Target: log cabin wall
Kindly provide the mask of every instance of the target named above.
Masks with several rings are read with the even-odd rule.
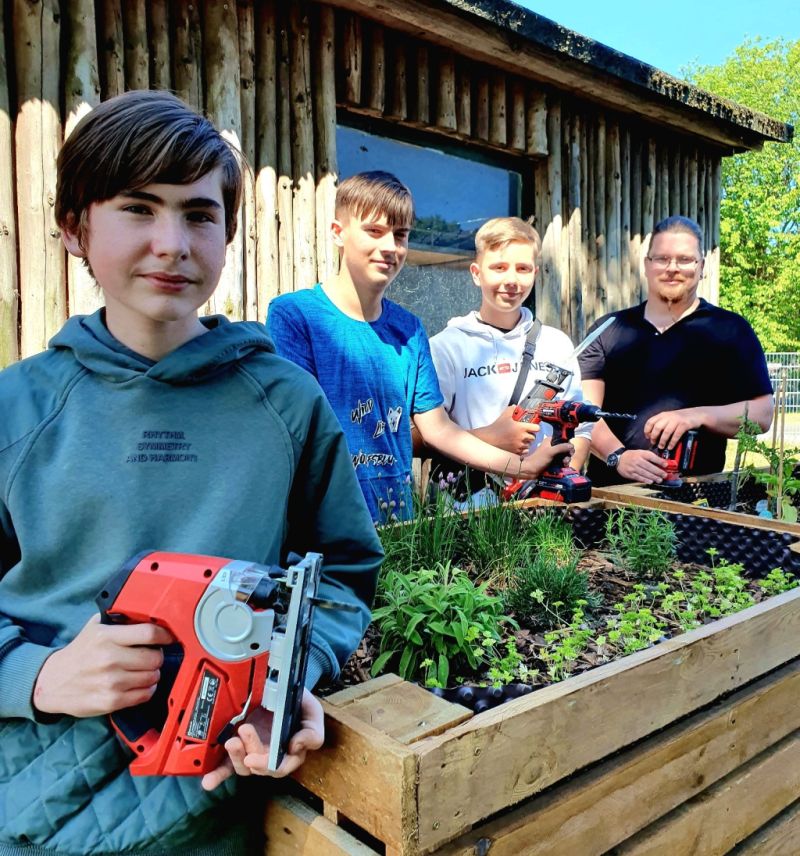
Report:
[[[644,291],[639,257],[655,221],[678,212],[697,220],[705,232],[707,262],[702,294],[717,300],[721,146],[644,121],[633,113],[616,113],[532,78],[471,59],[459,50],[387,28],[348,10],[305,0],[240,0],[236,3],[213,0],[0,0],[0,365],[42,350],[70,313],[93,311],[101,300],[84,267],[66,258],[53,216],[56,152],[83,112],[100,101],[131,88],[169,88],[205,114],[242,150],[252,167],[252,181],[242,205],[238,235],[230,247],[222,282],[206,310],[238,318],[263,320],[273,295],[310,285],[333,270],[336,262],[328,236],[337,179],[336,123],[349,115],[373,117],[390,135],[392,126],[407,126],[435,138],[516,158],[535,203],[531,212],[543,239],[542,263],[536,289],[537,311],[544,321],[561,327],[577,340],[597,316],[640,300]]]

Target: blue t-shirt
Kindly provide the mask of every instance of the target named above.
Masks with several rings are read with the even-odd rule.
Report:
[[[411,516],[411,415],[432,410],[443,403],[425,332],[418,318],[390,300],[383,299],[381,316],[374,322],[357,321],[339,311],[318,284],[313,288],[279,296],[270,303],[267,324],[278,353],[304,368],[317,378],[343,428],[358,479],[374,520],[381,523],[396,517],[402,519]]]

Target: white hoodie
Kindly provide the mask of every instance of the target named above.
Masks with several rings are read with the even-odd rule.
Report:
[[[479,320],[477,311],[450,320],[446,328],[430,339],[430,346],[444,401],[444,406],[451,418],[463,428],[472,429],[492,424],[508,404],[517,381],[526,339],[533,322],[532,312],[523,306],[519,323],[511,331],[502,331]],[[529,393],[537,381],[547,376],[546,362],[574,372],[566,381],[565,391],[557,398],[584,401],[577,358],[567,359],[575,348],[566,334],[553,327],[542,325],[520,400]],[[530,452],[553,433],[551,426],[543,423]],[[576,430],[576,436],[590,439],[593,423],[585,423]]]

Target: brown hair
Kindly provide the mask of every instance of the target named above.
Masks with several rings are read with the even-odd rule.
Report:
[[[122,192],[136,189],[151,183],[190,184],[217,168],[221,167],[226,237],[229,243],[235,234],[243,181],[243,157],[209,121],[192,110],[182,101],[170,93],[162,91],[134,90],[109,99],[93,109],[79,122],[62,147],[58,155],[55,217],[60,228],[76,231],[81,242],[88,222],[88,212],[92,203],[108,200]]]
[[[335,216],[339,218],[352,215],[364,219],[373,216],[377,217],[385,216],[390,227],[394,228],[412,225],[415,215],[410,189],[392,174],[384,171],[369,171],[356,174],[345,179],[338,187],[335,203]]]
[[[480,227],[475,236],[476,255],[480,257],[486,250],[497,250],[513,242],[528,243],[533,245],[535,256],[541,252],[541,239],[536,229],[529,223],[518,217],[497,217],[489,220]]]
[[[684,233],[692,235],[697,239],[700,257],[704,257],[704,244],[702,231],[697,223],[689,218],[678,215],[673,215],[661,221],[653,228],[650,245],[652,246],[652,241],[658,234],[665,233]]]

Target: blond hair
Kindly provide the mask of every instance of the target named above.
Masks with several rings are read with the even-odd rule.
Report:
[[[335,203],[335,216],[339,219],[348,216],[355,216],[362,219],[385,216],[388,224],[391,228],[410,226],[415,218],[412,196],[410,190],[391,173],[383,171],[369,171],[356,174],[345,179],[338,187]]]
[[[514,242],[527,243],[533,245],[535,256],[541,252],[541,239],[535,228],[529,223],[518,217],[498,217],[489,220],[480,227],[475,236],[476,255],[479,257],[488,250],[497,250]]]

